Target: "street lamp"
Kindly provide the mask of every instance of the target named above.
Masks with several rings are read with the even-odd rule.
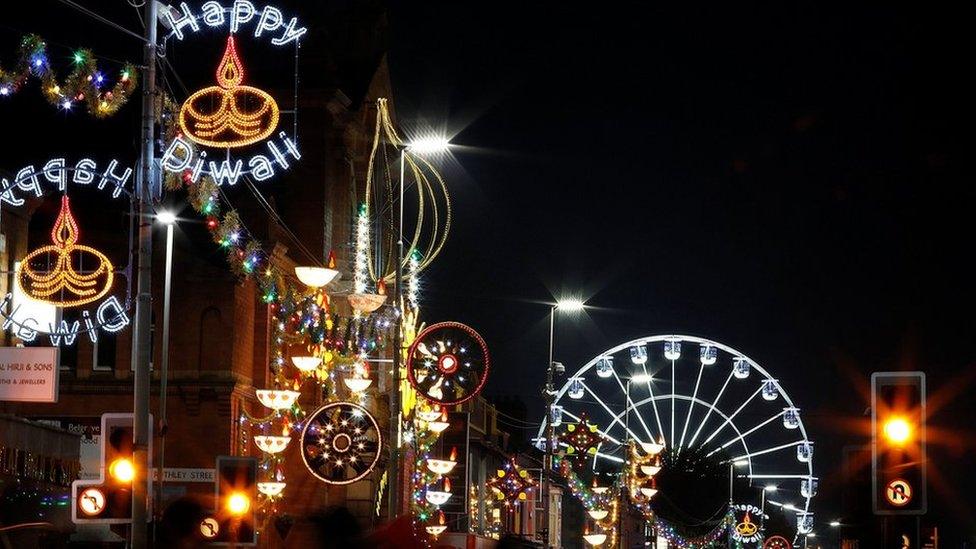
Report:
[[[565,370],[562,364],[553,360],[555,318],[558,309],[565,312],[579,312],[585,308],[584,302],[577,298],[562,298],[550,307],[549,346],[547,369],[547,380],[543,393],[546,403],[547,416],[546,421],[546,437],[545,456],[543,466],[543,484],[545,496],[544,507],[546,530],[543,547],[549,549],[550,545],[550,512],[552,461],[552,455],[554,451],[554,427],[552,422],[555,392],[553,381],[555,374]]]
[[[404,208],[405,174],[405,158],[408,151],[423,154],[442,152],[448,149],[449,143],[446,138],[432,136],[406,144],[400,149],[399,174],[399,197],[397,227],[397,253],[394,276],[394,307],[399,310],[401,305],[404,251]],[[397,441],[400,423],[400,396],[399,392],[402,343],[402,328],[403,312],[397,315],[392,361],[393,378],[390,407],[390,441]],[[399,447],[397,443],[390,444],[392,476],[390,486],[396,486],[399,481]],[[390,519],[396,518],[399,507],[398,490],[389,490]],[[380,277],[386,276],[381,272]]]
[[[729,462],[729,504],[732,505],[733,503],[733,491],[734,471],[735,467],[744,467],[748,465],[750,461],[743,459],[733,461]]]
[[[767,485],[762,488],[761,497],[761,513],[765,514],[764,513],[766,498],[766,494],[775,492],[779,488],[775,485]]]
[[[167,425],[167,393],[169,350],[169,337],[173,244],[173,230],[177,217],[173,212],[167,211],[156,212],[156,220],[166,226],[166,238],[165,271],[162,329],[161,353],[159,414],[160,420],[160,452],[158,480],[159,486],[156,496],[156,509],[161,511],[163,486],[165,475],[164,462]]]

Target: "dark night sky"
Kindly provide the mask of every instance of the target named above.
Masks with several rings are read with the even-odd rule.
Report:
[[[919,3],[905,8],[819,2],[678,4],[530,2],[395,2],[389,9],[390,63],[401,126],[447,126],[459,146],[447,171],[455,204],[455,225],[449,243],[426,277],[425,320],[459,320],[478,328],[491,347],[495,368],[487,388],[491,395],[517,394],[529,403],[533,421],[541,414],[538,392],[545,368],[548,302],[565,293],[584,295],[594,307],[582,318],[559,321],[556,357],[572,368],[612,345],[643,335],[668,332],[698,334],[739,348],[776,374],[802,408],[818,447],[817,465],[822,481],[819,513],[835,514],[841,446],[867,441],[852,425],[868,405],[864,388],[871,370],[925,369],[933,405],[933,514],[960,525],[976,522],[965,494],[976,491],[966,452],[973,450],[971,381],[974,357],[970,276],[972,185],[963,178],[963,112],[968,111],[966,33],[961,15]],[[89,45],[114,58],[138,58],[138,44],[73,14],[56,25],[60,43]],[[37,13],[24,9],[2,25],[4,64],[17,33],[50,29]],[[66,151],[92,123],[37,108],[61,128],[47,144]],[[95,140],[96,153],[135,157],[134,142]],[[3,170],[21,166],[27,149],[20,144],[0,156]],[[4,113],[8,134],[40,139],[42,129],[13,130],[24,122]],[[311,27],[331,12],[306,7],[300,13]],[[122,7],[116,19],[138,29],[133,9]],[[114,129],[133,122],[107,122]],[[68,9],[46,0],[50,9]]]
[[[973,447],[971,386],[962,381],[974,363],[968,262],[974,190],[962,176],[963,34],[951,13],[925,8],[872,7],[818,2],[650,6],[640,2],[589,4],[500,2],[487,9],[467,3],[433,2],[418,10],[401,5],[393,10],[391,62],[401,118],[417,115],[416,123],[445,124],[454,133],[461,176],[451,182],[459,214],[449,245],[429,274],[428,317],[469,322],[486,336],[497,368],[487,387],[490,394],[521,394],[537,419],[546,358],[548,307],[536,304],[566,293],[584,295],[597,307],[582,320],[560,320],[555,357],[573,368],[612,345],[654,333],[691,333],[722,341],[746,352],[779,377],[802,408],[818,447],[818,469],[822,477],[821,520],[838,511],[840,447],[868,440],[851,425],[869,405],[866,387],[871,370],[922,369],[928,373],[933,407],[933,455],[939,466],[932,484],[934,514],[972,525],[974,508],[962,496],[975,488],[962,449]]]

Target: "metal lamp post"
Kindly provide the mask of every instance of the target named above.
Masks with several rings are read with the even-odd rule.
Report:
[[[553,383],[557,365],[562,366],[553,360],[555,318],[558,309],[568,312],[577,312],[583,310],[585,306],[584,302],[578,299],[563,299],[551,306],[550,315],[549,338],[549,346],[546,384],[543,391],[547,409],[545,454],[542,472],[542,482],[544,494],[544,508],[546,529],[543,546],[546,549],[550,549],[550,511],[552,464],[552,457],[555,450],[554,429],[552,422],[555,391]]]
[[[171,212],[163,211],[156,214],[156,220],[166,226],[166,243],[162,331],[161,354],[159,411],[160,423],[160,448],[158,472],[158,488],[155,499],[157,512],[161,512],[162,506],[162,495],[165,476],[165,451],[167,424],[167,396],[169,349],[169,339],[172,271],[173,245],[173,232],[176,216]]]

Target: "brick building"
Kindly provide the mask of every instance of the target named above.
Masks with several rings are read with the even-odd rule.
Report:
[[[232,189],[231,197],[245,222],[284,272],[309,261],[309,253],[322,262],[333,248],[345,273],[350,257],[353,215],[362,195],[373,133],[376,98],[392,96],[385,56],[385,12],[374,2],[361,2],[319,14],[302,49],[302,89],[299,102],[299,136],[303,157],[292,169],[261,188],[287,228],[271,219],[242,188]],[[165,198],[181,219],[175,230],[167,402],[165,468],[213,469],[215,455],[261,453],[250,443],[242,447],[239,416],[243,409],[257,416],[266,413],[255,397],[255,388],[265,388],[269,380],[269,311],[252,282],[237,279],[182,194]],[[85,337],[62,349],[59,400],[56,404],[0,403],[0,412],[26,418],[86,422],[105,412],[133,410],[132,326],[112,336],[101,335],[96,345]],[[287,536],[287,546],[301,546],[312,539],[315,530],[302,518],[329,505],[346,505],[367,527],[378,519],[375,514],[376,478],[346,486],[327,486],[307,473],[296,451],[286,457],[287,497],[281,511],[297,519]],[[4,244],[0,251],[4,277],[0,277],[0,290],[5,296],[13,281],[14,261],[48,236],[49,219],[34,219],[49,206],[43,200],[15,208],[4,203],[0,223]],[[152,365],[160,364],[165,232],[161,227],[154,230]],[[161,493],[166,500],[185,494],[212,494],[213,483],[171,482]],[[156,417],[153,463],[160,461],[159,373],[154,367],[150,407]],[[127,247],[127,232],[95,223],[94,239]],[[270,523],[261,545],[273,547],[284,546],[283,537]],[[384,428],[388,408],[384,398],[370,403]],[[315,409],[319,396],[310,391],[300,400],[307,411]],[[0,346],[19,343],[9,329],[0,335]],[[385,388],[389,380],[379,379],[378,387]],[[43,336],[36,344],[49,344]]]

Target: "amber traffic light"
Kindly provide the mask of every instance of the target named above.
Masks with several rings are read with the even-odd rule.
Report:
[[[872,498],[875,515],[901,515],[924,514],[927,508],[926,471],[926,428],[925,376],[923,372],[877,372],[872,375]]]

